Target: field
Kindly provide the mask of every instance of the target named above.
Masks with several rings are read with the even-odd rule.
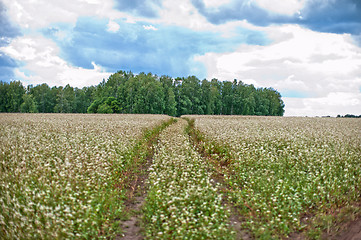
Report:
[[[329,231],[334,227],[335,217],[340,210],[344,211],[347,216],[359,211],[361,187],[361,121],[353,119],[311,118],[247,117],[220,117],[188,116],[195,119],[195,126],[207,141],[201,143],[203,149],[212,155],[220,162],[228,189],[230,201],[238,207],[241,216],[245,216],[244,225],[251,230],[256,237],[285,236],[306,229],[309,237],[320,237],[323,230]]]
[[[121,184],[132,164],[135,148],[145,129],[152,128],[170,118],[163,115],[80,115],[35,114],[31,115],[21,114],[0,114],[0,121],[0,231],[1,239],[22,239],[75,238],[91,238],[95,236],[105,236],[116,228],[112,221],[118,217],[123,210],[122,200],[123,190]]]
[[[0,114],[0,239],[59,238],[77,239],[82,238],[114,238],[127,237],[154,239],[258,239],[282,238],[315,239],[330,236],[360,215],[361,177],[361,121],[357,119],[213,116],[187,116],[174,120],[164,115],[99,115],[63,114]],[[121,222],[135,217],[135,224],[125,227]],[[131,202],[135,195],[142,204]]]

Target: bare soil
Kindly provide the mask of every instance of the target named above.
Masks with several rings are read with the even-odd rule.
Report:
[[[142,218],[143,214],[142,211],[145,201],[147,194],[147,190],[146,181],[148,177],[147,169],[149,168],[152,163],[152,159],[154,154],[154,139],[151,139],[148,143],[148,147],[149,151],[146,160],[146,164],[141,165],[141,168],[138,175],[134,177],[132,181],[127,190],[127,198],[125,202],[126,208],[126,212],[130,213],[130,218],[121,222],[121,228],[125,231],[121,237],[120,235],[116,237],[116,240],[141,240],[145,238],[142,234]]]
[[[138,196],[133,199],[134,202],[129,206],[129,211],[131,211],[134,213],[129,219],[122,222],[122,228],[125,231],[122,237],[119,236],[119,237],[115,239],[132,240],[139,240],[143,239],[143,237],[141,233],[141,216],[140,212],[144,203],[146,197],[142,196]]]
[[[325,234],[324,239],[339,240],[361,240],[361,218],[359,218],[351,222],[344,224],[344,226],[342,226],[342,230],[337,233],[338,234],[332,235],[326,235]]]
[[[142,232],[142,210],[146,197],[147,192],[146,191],[147,188],[145,183],[147,178],[146,170],[144,168],[139,176],[136,176],[129,188],[127,194],[127,198],[125,202],[126,210],[130,215],[129,219],[125,220],[121,222],[121,228],[125,231],[121,237],[120,235],[116,237],[116,240],[139,240],[144,239]],[[148,159],[147,167],[149,166],[149,162],[151,162],[151,159]]]

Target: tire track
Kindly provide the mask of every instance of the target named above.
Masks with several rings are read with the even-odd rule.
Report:
[[[188,123],[186,130],[190,140],[193,144],[195,148],[205,161],[210,163],[209,171],[212,173],[212,178],[215,182],[220,184],[220,193],[223,194],[223,204],[226,208],[230,210],[229,222],[231,228],[235,233],[235,239],[250,240],[254,238],[249,232],[242,228],[243,219],[244,217],[239,214],[236,206],[228,199],[227,194],[231,189],[226,182],[224,178],[225,174],[230,174],[230,170],[226,167],[231,163],[233,157],[229,153],[228,151],[219,151],[219,149],[213,149],[213,152],[207,152],[204,147],[205,140],[201,133],[195,128],[194,123],[194,119],[184,118]]]
[[[145,132],[143,140],[139,145],[137,154],[134,158],[134,167],[127,173],[130,177],[127,183],[126,193],[127,199],[125,199],[126,213],[127,218],[121,222],[121,229],[124,231],[122,235],[118,235],[115,239],[130,240],[136,240],[145,239],[142,232],[143,224],[142,220],[143,216],[142,210],[144,205],[147,194],[146,180],[148,179],[148,169],[152,163],[156,145],[161,132],[169,126],[177,121],[177,120],[173,118],[168,121],[153,129]]]
[[[146,233],[146,239],[233,239],[232,235],[228,225],[229,212],[222,206],[222,198],[219,194],[218,184],[213,183],[209,173],[207,164],[194,148],[185,132],[185,128],[187,124],[186,120],[180,119],[177,123],[163,131],[159,138],[159,142],[153,159],[153,163],[150,169],[149,180],[149,189],[145,207]]]

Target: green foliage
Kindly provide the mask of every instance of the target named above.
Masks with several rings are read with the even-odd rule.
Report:
[[[57,87],[51,88],[46,84],[44,83],[45,84],[38,85],[34,87],[32,85],[28,86],[28,92],[33,95],[35,101],[38,109],[38,112],[45,113],[49,113],[54,112],[54,107],[56,104],[56,96],[58,92]]]
[[[169,87],[167,95],[166,104],[165,114],[172,116],[175,116],[177,111],[176,105],[177,105],[175,98],[175,95],[172,89],[170,88]]]
[[[20,107],[21,112],[24,113],[34,113],[38,112],[37,108],[36,103],[33,96],[30,94],[24,94],[23,97],[23,102]]]
[[[23,101],[23,98],[22,98],[25,93],[25,89],[20,81],[13,81],[9,83],[4,82],[0,82],[0,112],[20,112],[20,107]]]
[[[275,115],[282,116],[284,112],[284,104],[279,93],[271,88],[256,88],[252,85],[247,85],[236,80],[232,82],[222,82],[216,79],[209,81],[205,79],[201,82],[197,77],[193,76],[173,79],[167,76],[159,77],[150,73],[142,73],[135,75],[131,72],[120,71],[111,75],[107,81],[103,79],[97,86],[85,87],[81,89],[71,87],[68,83],[65,87],[50,87],[45,83],[34,87],[29,85],[26,92],[20,82],[0,83],[0,112],[17,112],[21,111],[47,113],[55,112],[60,113],[128,113],[157,114],[166,114],[172,116],[178,116],[190,114],[207,115]],[[37,110],[28,108],[33,100]],[[19,109],[25,98],[28,102],[24,105],[24,109]],[[23,98],[23,94],[32,94],[32,100],[27,97]]]
[[[107,97],[109,98],[104,98],[101,100],[95,100],[89,107],[87,111],[89,113],[118,113],[122,110],[121,109],[117,100],[113,97]]]
[[[102,104],[98,107],[98,108],[97,112],[100,113],[104,113],[106,114],[113,113],[113,110],[112,109],[108,104],[104,103]]]

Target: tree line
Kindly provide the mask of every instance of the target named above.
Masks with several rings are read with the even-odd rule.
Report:
[[[342,116],[344,115],[337,115],[337,118],[361,118],[361,115],[345,114],[347,115]]]
[[[35,86],[30,85],[25,88],[20,81],[0,82],[0,112],[63,113],[128,113],[151,114],[166,114],[172,116],[179,116],[188,114],[213,115],[267,115],[282,116],[284,112],[284,105],[280,93],[271,88],[256,88],[252,85],[245,84],[241,81],[220,81],[216,78],[209,81],[205,79],[201,81],[196,77],[192,76],[174,79],[168,76],[159,77],[150,73],[133,74],[132,72],[119,71],[110,76],[107,81],[104,80],[96,86],[73,88],[69,84],[64,87],[49,87],[46,83]]]

